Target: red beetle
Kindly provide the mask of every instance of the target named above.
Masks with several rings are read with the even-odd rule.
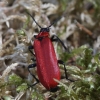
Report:
[[[28,66],[28,70],[35,79],[37,81],[31,86],[33,86],[40,82],[46,89],[52,91],[56,91],[57,89],[57,85],[59,84],[55,81],[53,80],[55,79],[60,80],[60,71],[58,63],[61,64],[63,64],[64,66],[65,73],[66,77],[66,79],[71,80],[69,79],[68,79],[66,70],[65,65],[62,60],[57,60],[56,54],[53,46],[52,41],[60,41],[60,42],[63,46],[66,50],[67,49],[61,40],[55,35],[54,34],[50,40],[49,36],[50,38],[49,33],[49,28],[50,28],[52,24],[53,25],[52,23],[49,27],[45,28],[42,28],[29,13],[28,13],[32,18],[35,22],[41,29],[39,34],[34,36],[35,38],[33,46],[29,46],[29,50],[36,58],[36,63],[32,64]],[[30,68],[32,68],[36,67],[37,65],[37,71],[38,77],[39,79],[36,78],[34,74],[31,73]],[[35,54],[30,50],[33,49],[34,49]]]

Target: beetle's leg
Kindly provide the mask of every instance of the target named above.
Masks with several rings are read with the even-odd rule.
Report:
[[[35,48],[33,46],[29,46],[28,48],[31,53],[35,56],[36,55],[32,52],[32,48],[33,49]]]
[[[35,54],[33,53],[31,49],[34,49],[33,46],[29,46],[28,48],[31,53],[35,56]],[[32,58],[31,59],[32,61],[36,61],[36,59]]]
[[[51,38],[51,41],[59,41],[66,51],[67,49],[68,53],[69,51],[62,41],[55,35],[54,34]]]
[[[73,80],[69,79],[67,74],[67,70],[65,66],[65,64],[62,60],[58,60],[58,63],[63,65],[64,67],[65,75],[66,79],[72,82],[75,82]]]
[[[39,84],[39,81],[34,74],[31,73],[30,68],[32,68],[36,67],[36,63],[34,64],[32,64],[28,66],[28,70],[31,75],[33,76],[36,81],[36,82],[31,85],[30,87],[36,85],[38,82]]]

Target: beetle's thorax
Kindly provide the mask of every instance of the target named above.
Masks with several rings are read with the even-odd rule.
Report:
[[[37,34],[35,38],[37,39],[46,38],[44,37],[49,37],[49,28],[41,28],[40,33],[38,35]]]

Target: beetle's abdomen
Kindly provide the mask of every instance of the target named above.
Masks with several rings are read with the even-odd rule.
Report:
[[[37,73],[40,81],[44,87],[45,87],[49,90],[52,88],[56,87],[58,83],[54,81],[54,78],[58,80],[60,80],[60,69],[59,69],[57,60],[53,45],[49,37],[46,37],[41,40],[35,40],[34,43],[34,51],[36,56],[37,68]]]

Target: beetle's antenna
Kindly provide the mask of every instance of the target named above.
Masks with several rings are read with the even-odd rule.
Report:
[[[57,19],[52,23],[51,22],[51,26],[50,24],[47,28],[49,28],[56,23],[57,23],[58,20],[62,18],[62,15],[61,17]]]
[[[31,17],[37,25],[41,28],[42,28],[36,21],[32,15],[27,11],[26,12],[27,14],[31,16]]]
[[[52,23],[51,22],[51,26],[50,24],[47,28],[49,28],[56,23],[63,17],[68,16],[73,9],[72,9],[68,12],[65,11],[62,15],[62,16],[58,18]]]

